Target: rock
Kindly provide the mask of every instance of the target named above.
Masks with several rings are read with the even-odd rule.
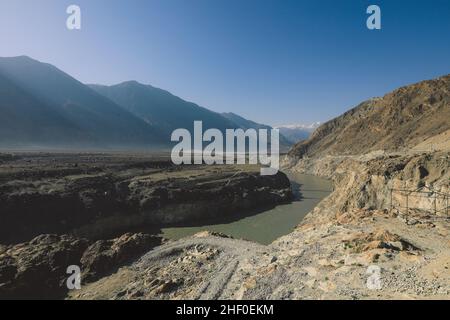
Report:
[[[112,240],[100,240],[89,246],[82,256],[81,261],[83,271],[82,281],[91,282],[98,279],[112,271],[116,268],[148,251],[161,242],[160,238],[141,233],[126,233],[120,237]]]
[[[353,252],[358,253],[376,249],[388,249],[398,251],[416,251],[420,250],[420,249],[407,241],[403,239],[399,236],[388,231],[383,229],[379,229],[375,231],[370,233],[359,233],[353,234],[345,239],[343,241],[346,248],[350,248]]]
[[[312,279],[305,282],[305,283],[307,287],[312,288],[313,288],[316,282],[316,279]]]
[[[349,255],[345,257],[344,262],[345,265],[350,266],[356,265],[357,266],[367,265],[367,263],[365,259],[359,255]]]
[[[66,235],[41,235],[28,242],[12,246],[0,255],[0,299],[11,299],[15,298],[20,299],[30,299],[59,298],[63,297],[67,290],[65,280],[67,277],[66,270],[69,265],[78,265],[81,257],[84,251],[88,246],[88,241],[84,239],[80,239]]]
[[[304,267],[303,269],[307,272],[310,277],[316,277],[318,272],[317,273],[317,269],[313,267],[309,266],[310,267]]]
[[[193,235],[193,237],[198,238],[203,238],[213,236],[213,237],[228,238],[232,238],[231,236],[218,232],[206,231],[202,231]]]
[[[243,284],[243,287],[248,290],[248,289],[252,289],[252,288],[256,287],[256,281],[255,277],[251,277],[247,279],[246,279]]]
[[[329,281],[322,281],[324,282],[320,282],[318,286],[319,289],[325,292],[331,292],[335,290],[336,290],[336,285],[333,283]]]
[[[176,290],[176,288],[180,286],[181,283],[173,280],[168,280],[159,286],[154,289],[153,292],[155,294],[162,294],[170,292]]]

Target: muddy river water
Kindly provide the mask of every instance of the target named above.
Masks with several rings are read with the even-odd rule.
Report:
[[[235,238],[240,238],[249,240],[264,244],[269,244],[278,238],[291,232],[295,226],[299,224],[306,214],[312,210],[320,201],[331,193],[332,189],[332,185],[330,181],[316,176],[286,172],[291,181],[292,186],[295,198],[292,203],[279,205],[274,208],[251,215],[235,221],[221,224],[211,224],[202,226],[190,227],[175,227],[162,229],[162,234],[165,238],[176,239],[192,235],[198,232],[206,230],[223,233],[231,236]]]

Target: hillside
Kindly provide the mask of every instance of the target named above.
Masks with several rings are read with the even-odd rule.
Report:
[[[193,124],[195,120],[202,120],[204,130],[208,128],[217,128],[223,130],[236,127],[234,123],[223,117],[219,114],[199,106],[194,103],[186,101],[164,90],[147,85],[142,84],[135,81],[128,81],[113,86],[89,85],[95,91],[113,101],[129,112],[143,120],[150,125],[158,129],[169,140],[173,130],[180,128],[186,128],[193,131]]]
[[[244,118],[236,114],[231,112],[226,112],[228,113],[222,113],[221,115],[234,123],[244,130],[252,128],[255,129],[265,129],[269,130],[273,128],[272,127],[267,125],[257,123],[253,121]]]
[[[63,113],[49,105],[40,101],[35,97],[24,90],[5,77],[0,72],[0,145],[11,145],[24,143],[31,144],[54,144],[56,145],[73,141],[77,138],[81,141],[87,142],[89,137],[78,127],[64,116]]]
[[[438,136],[446,137],[444,133],[450,131],[450,74],[437,79],[425,81],[400,88],[382,97],[366,101],[340,116],[322,125],[305,141],[296,144],[290,151],[289,155],[296,158],[309,157],[317,157],[327,155],[341,155],[362,154],[378,150],[392,151],[412,148],[426,140]],[[433,148],[433,144],[424,147]]]
[[[25,56],[9,58],[0,58],[0,76],[2,80],[2,90],[6,95],[2,98],[0,113],[14,115],[11,122],[3,128],[5,138],[3,144],[25,146],[40,145],[49,146],[62,144],[69,148],[74,146],[105,147],[127,147],[151,145],[158,145],[162,143],[162,139],[157,131],[141,120],[62,71],[51,65],[39,62]]]

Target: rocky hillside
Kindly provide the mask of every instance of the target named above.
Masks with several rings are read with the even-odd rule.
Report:
[[[400,88],[380,98],[376,98],[362,103],[353,109],[319,127],[310,138],[295,145],[288,154],[292,157],[298,159],[304,157],[315,157],[327,155],[343,155],[362,154],[377,150],[393,151],[412,148],[426,140],[438,137],[434,144],[422,146],[428,150],[433,149],[435,143],[438,148],[439,142],[446,137],[450,129],[450,74],[437,79],[426,81]]]

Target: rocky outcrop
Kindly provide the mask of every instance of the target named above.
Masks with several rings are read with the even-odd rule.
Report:
[[[388,209],[392,207],[406,207],[406,201],[405,192],[395,191],[390,190],[407,190],[414,191],[421,187],[426,186],[435,191],[426,193],[420,194],[411,193],[408,197],[408,204],[410,208],[420,208],[426,211],[434,212],[436,199],[436,208],[442,210],[446,207],[446,197],[436,197],[435,192],[442,194],[450,194],[450,187],[448,183],[450,179],[450,154],[446,152],[389,154],[382,152],[377,152],[358,156],[329,156],[318,159],[301,159],[290,168],[298,172],[314,174],[327,177],[333,180],[335,187],[335,191],[331,196],[336,209],[340,212],[345,212],[356,208],[379,209]]]
[[[87,240],[68,235],[40,235],[29,242],[0,248],[0,299],[51,299],[64,298],[68,291],[66,281],[69,276],[66,272],[68,267],[72,265],[79,266],[82,272],[81,277],[82,286],[114,271],[124,264],[133,260],[161,243],[161,239],[156,237],[141,233],[135,234],[127,233],[116,239],[98,241],[92,244]]]
[[[151,248],[161,243],[160,239],[156,237],[141,233],[134,234],[128,233],[111,240],[101,240],[97,241],[88,247],[83,254],[80,260],[83,271],[82,278],[84,282],[92,282],[106,275],[116,268],[137,257],[148,251]]]
[[[35,299],[58,298],[63,297],[66,291],[66,287],[64,281],[67,276],[66,271],[67,267],[71,265],[79,265],[80,258],[88,246],[88,241],[84,239],[79,239],[66,235],[41,235],[28,242],[5,248],[0,255],[0,299]]]

